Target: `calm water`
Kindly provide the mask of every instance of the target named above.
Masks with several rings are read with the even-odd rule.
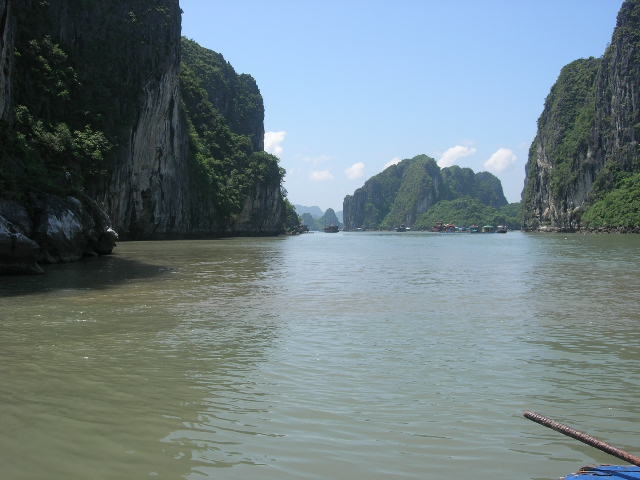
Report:
[[[402,233],[318,233],[289,238],[121,243],[111,257],[49,268],[45,277],[0,277],[0,479],[440,479],[444,478],[517,479],[555,479],[585,464],[617,460],[521,417],[523,409],[535,410],[640,454],[640,236],[530,235],[513,232],[503,235]]]

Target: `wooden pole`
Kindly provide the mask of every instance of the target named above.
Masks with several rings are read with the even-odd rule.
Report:
[[[561,423],[555,421],[547,417],[531,411],[525,411],[523,416],[535,422],[576,439],[584,443],[623,460],[636,466],[640,466],[640,457],[613,446],[594,437],[583,432],[581,432]]]

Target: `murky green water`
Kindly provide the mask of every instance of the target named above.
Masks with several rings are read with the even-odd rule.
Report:
[[[523,409],[536,410],[638,454],[640,450],[640,236],[528,235],[512,232],[506,235],[361,233],[313,234],[290,238],[121,243],[112,256],[83,263],[51,267],[44,277],[0,277],[0,479],[326,479],[453,478],[510,479],[555,479],[591,462],[617,463],[615,459],[522,418]]]

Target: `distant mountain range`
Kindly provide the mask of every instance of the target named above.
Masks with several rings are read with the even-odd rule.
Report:
[[[321,208],[317,206],[305,206],[296,204],[294,207],[302,222],[302,224],[307,226],[311,230],[321,230],[329,225],[342,226],[343,220],[342,212],[336,212],[330,208],[323,212]]]
[[[321,218],[327,212],[322,210],[319,206],[307,206],[296,204],[295,203],[294,207],[298,215],[302,217],[305,213],[311,215],[315,219]],[[343,211],[334,212],[340,223],[344,222],[343,221]]]
[[[295,203],[294,207],[298,215],[301,216],[306,213],[312,215],[312,217],[317,218],[321,217],[324,213],[324,212],[320,207],[316,206],[307,206],[296,204]]]

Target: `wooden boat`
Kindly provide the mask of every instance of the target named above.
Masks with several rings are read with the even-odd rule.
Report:
[[[504,225],[498,225],[496,228],[495,232],[498,233],[507,233],[508,227]]]
[[[332,225],[324,227],[324,232],[327,233],[336,233],[339,231],[339,227],[335,225]]]
[[[524,416],[533,421],[547,427],[571,437],[627,462],[633,465],[628,466],[622,465],[604,465],[583,467],[576,473],[565,476],[565,480],[600,480],[605,477],[609,480],[640,480],[640,457],[605,442],[573,428],[531,411],[525,411]]]

